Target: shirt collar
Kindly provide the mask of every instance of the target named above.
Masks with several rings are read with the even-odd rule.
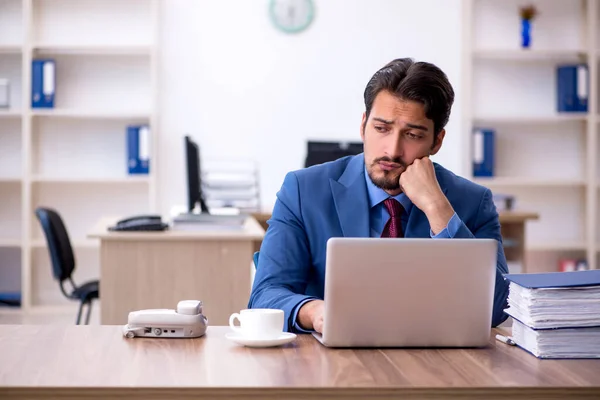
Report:
[[[387,198],[391,197],[399,201],[405,210],[408,215],[412,207],[412,202],[403,192],[395,196],[391,196],[382,189],[377,187],[371,180],[368,174],[366,167],[364,172],[366,183],[369,200],[369,207],[372,208],[376,206]]]

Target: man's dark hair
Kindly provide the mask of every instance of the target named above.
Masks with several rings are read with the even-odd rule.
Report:
[[[434,135],[437,139],[438,133],[444,128],[448,121],[454,100],[454,91],[445,73],[435,65],[425,62],[416,62],[411,58],[394,59],[375,73],[366,86],[364,96],[366,111],[366,120],[368,120],[375,97],[380,91],[385,90],[404,100],[416,101],[424,105],[426,117],[434,122]]]

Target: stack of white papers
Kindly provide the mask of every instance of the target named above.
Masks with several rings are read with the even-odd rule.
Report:
[[[517,321],[513,321],[512,332],[512,338],[517,344],[537,357],[542,358],[600,358],[600,327],[578,328],[551,329],[535,330]]]
[[[508,309],[505,311],[515,319],[535,329],[544,329],[562,327],[587,327],[600,326],[600,286],[596,286],[565,288],[544,288],[528,289],[511,282],[509,288]]]
[[[513,341],[519,346],[540,358],[600,358],[600,270],[536,274],[509,274],[504,277],[510,281],[507,314],[514,318],[512,330]]]
[[[220,162],[212,161],[203,165],[202,182],[202,189],[205,196],[206,204],[210,210],[218,208],[234,208],[243,212],[250,212],[259,211],[260,207],[260,193],[258,177],[258,168],[256,163],[239,161],[237,162],[220,160]]]
[[[243,230],[248,215],[244,214],[226,215],[182,213],[172,219],[172,230],[196,231],[201,230]]]

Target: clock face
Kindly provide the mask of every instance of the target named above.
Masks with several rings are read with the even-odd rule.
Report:
[[[302,31],[308,27],[312,21],[314,16],[314,5],[312,0],[271,0],[269,12],[272,21],[276,27],[285,32],[290,33],[296,33]]]

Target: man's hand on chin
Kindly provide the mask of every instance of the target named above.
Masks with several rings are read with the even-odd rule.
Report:
[[[432,232],[436,235],[444,229],[454,214],[454,210],[442,191],[436,178],[434,165],[428,156],[421,159],[417,159],[401,174],[399,182],[403,191],[412,202],[416,206],[427,215]]]
[[[298,320],[298,324],[305,330],[314,330],[319,333],[322,333],[323,326],[324,300],[313,300],[304,304],[300,309],[297,316]]]

